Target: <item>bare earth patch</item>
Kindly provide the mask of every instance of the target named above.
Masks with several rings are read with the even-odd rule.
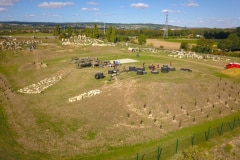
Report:
[[[180,49],[180,45],[182,44],[175,42],[169,42],[157,39],[147,39],[146,45],[153,45],[153,47],[158,48],[160,48],[160,46],[163,46],[163,49],[175,50],[179,50]]]

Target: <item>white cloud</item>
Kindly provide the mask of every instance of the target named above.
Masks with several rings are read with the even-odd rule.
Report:
[[[66,2],[44,2],[39,4],[38,7],[47,8],[61,8],[65,6],[74,5],[74,3],[68,1]]]
[[[5,8],[0,8],[0,12],[3,12],[8,10]]]
[[[171,12],[171,10],[165,9],[164,10],[163,8],[162,13],[166,13]]]
[[[200,5],[197,3],[189,3],[184,6],[191,7],[196,7]]]
[[[87,2],[88,5],[97,5],[99,3],[95,2]]]
[[[141,3],[138,3],[134,4],[129,5],[134,8],[148,8],[150,6],[147,4]]]
[[[183,4],[183,6],[190,7],[198,7],[199,5],[197,2],[193,1],[188,1],[188,2]]]
[[[16,2],[19,0],[0,0],[0,6],[11,6]]]
[[[81,8],[81,10],[86,11],[90,10],[88,9],[90,8]]]
[[[165,9],[164,10],[163,8],[162,13],[180,13],[180,11],[176,11]]]
[[[95,8],[81,8],[82,11],[97,11],[101,9]]]

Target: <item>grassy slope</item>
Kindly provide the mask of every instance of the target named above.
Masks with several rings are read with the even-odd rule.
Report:
[[[137,152],[143,153],[153,149],[160,144],[167,143],[173,139],[186,135],[190,135],[196,131],[204,131],[210,126],[215,125],[219,125],[223,121],[227,121],[232,120],[233,116],[239,115],[239,113],[216,120],[198,125],[194,127],[186,128],[172,133],[158,140],[156,140],[146,143],[133,146],[125,146],[121,147],[109,148],[109,151],[105,153],[97,155],[84,156],[84,157],[80,156],[72,157],[60,157],[57,155],[49,155],[44,153],[32,152],[26,150],[20,145],[15,141],[15,136],[9,128],[8,125],[7,117],[5,116],[5,112],[3,106],[0,106],[0,128],[1,126],[0,135],[0,159],[61,159],[59,158],[66,159],[122,159],[126,159],[123,157],[135,156]],[[144,55],[144,54],[139,57],[139,60],[143,61],[144,60],[148,62],[152,60],[156,56],[152,55]],[[107,57],[103,53],[102,57],[106,59],[116,59],[124,57],[124,55],[114,55]],[[157,62],[164,63],[169,62],[169,60],[165,55],[157,57],[163,58]],[[11,67],[15,66],[7,66],[3,71],[6,75],[11,74],[6,71]],[[61,60],[56,60],[56,62],[53,60],[48,60],[49,64],[55,64]],[[173,63],[183,63],[177,60]],[[130,58],[137,58],[132,55]],[[137,64],[141,67],[141,62]],[[223,75],[216,75],[221,77]]]
[[[156,151],[158,146],[165,146],[179,138],[189,137],[195,133],[199,133],[200,132],[204,133],[209,127],[213,127],[220,126],[221,123],[224,122],[232,121],[234,117],[238,116],[239,117],[240,116],[240,112],[238,112],[238,113],[218,119],[212,120],[214,121],[205,122],[201,124],[198,124],[194,126],[186,128],[170,133],[166,136],[162,137],[158,140],[156,140],[146,143],[133,146],[129,146],[120,148],[114,148],[108,153],[86,157],[77,157],[73,159],[79,159],[77,158],[84,159],[88,159],[105,160],[109,159],[107,160],[113,159],[111,160],[118,159],[128,159],[129,157],[133,157],[130,159],[134,159],[134,152],[135,154],[135,158],[137,153],[141,154],[148,153],[155,150]],[[226,133],[227,136],[228,134],[228,139],[235,136],[238,136],[239,126],[234,133],[234,130],[232,135],[230,131],[230,133]],[[203,142],[203,143],[198,145],[205,145],[205,147],[209,149],[214,146],[214,143],[207,143]],[[224,135],[221,137],[215,137],[218,139],[224,139]],[[212,140],[214,141],[214,137]]]
[[[147,143],[135,145],[136,146],[126,146],[113,148],[109,148],[109,151],[105,153],[97,155],[81,156],[69,157],[65,159],[87,159],[91,160],[95,159],[98,160],[123,159],[127,158],[132,157],[137,153],[146,153],[152,150],[156,150],[157,146],[161,145],[163,146],[175,139],[192,135],[193,133],[206,131],[208,127],[219,126],[223,122],[232,121],[235,116],[239,116],[240,114],[239,112],[232,115],[211,121],[202,123],[192,127],[185,128],[175,132],[173,132],[157,140],[152,141]],[[43,153],[37,153],[29,152],[23,149],[22,146],[17,143],[14,139],[14,135],[9,128],[7,122],[7,117],[5,117],[4,111],[2,106],[0,106],[0,128],[1,126],[0,135],[0,159],[46,159],[44,158],[51,159],[57,159],[61,158],[55,155],[50,155]],[[227,132],[228,138],[234,137],[236,135],[236,131],[232,134]],[[206,143],[205,147],[210,148],[215,145],[212,143]],[[224,139],[223,135],[220,139]],[[235,129],[238,130],[240,129]]]

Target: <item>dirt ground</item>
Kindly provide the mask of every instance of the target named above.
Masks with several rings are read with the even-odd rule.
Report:
[[[214,75],[212,71],[222,73],[222,69],[209,66],[207,62],[190,62],[193,60],[180,60],[172,59],[166,56],[156,55],[149,55],[156,58],[139,60],[138,61],[124,64],[124,66],[132,65],[141,66],[143,61],[147,64],[156,63],[166,64],[172,61],[177,70],[166,74],[162,73],[154,76],[147,67],[148,74],[139,76],[134,72],[123,72],[110,81],[107,72],[110,68],[92,68],[76,69],[74,64],[71,61],[71,57],[93,57],[98,56],[107,60],[118,59],[125,57],[128,59],[136,59],[135,55],[123,52],[118,48],[66,47],[52,46],[42,47],[41,46],[32,53],[23,52],[16,56],[8,62],[5,62],[4,66],[15,63],[17,69],[10,72],[9,78],[3,74],[0,75],[0,86],[3,91],[1,102],[4,106],[10,127],[16,134],[16,139],[26,150],[45,153],[65,156],[69,156],[102,152],[108,150],[109,147],[124,146],[147,142],[154,140],[172,131],[233,113],[240,110],[240,95],[239,97],[240,84],[232,80],[220,78]],[[17,90],[28,85],[35,83],[61,70],[69,72],[64,78],[57,83],[40,94],[19,94]],[[93,89],[99,89],[101,94],[72,103],[68,103],[68,98]],[[93,75],[99,71],[105,72],[106,78],[96,81]],[[47,67],[41,67],[33,65],[34,61],[46,63]],[[186,72],[179,70],[182,67],[190,67],[194,72]],[[147,57],[150,53],[141,53],[142,57]],[[162,45],[162,42],[156,43],[150,40],[156,45]],[[168,46],[172,46],[177,48],[175,43]],[[123,65],[118,68],[122,70]]]
[[[225,160],[227,159],[231,160],[235,160],[240,158],[240,135],[236,137],[233,137],[235,138],[225,140],[216,146],[212,148],[210,152],[214,157],[216,159],[221,160]]]
[[[181,43],[173,42],[167,42],[163,40],[155,39],[147,39],[146,45],[150,45],[151,47],[151,45],[156,48],[161,48],[162,45],[163,49],[172,50],[179,50],[180,48]]]

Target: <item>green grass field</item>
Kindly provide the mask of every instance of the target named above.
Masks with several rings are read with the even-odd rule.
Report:
[[[167,39],[168,42],[180,42],[178,43],[186,42],[192,44],[197,44],[197,41],[200,39],[196,39],[190,38],[189,39],[183,38],[185,39]]]
[[[0,159],[96,159],[100,160],[121,159],[136,159],[137,152],[141,155],[156,150],[157,146],[167,144],[178,138],[187,137],[197,132],[205,132],[207,128],[217,126],[224,122],[230,121],[235,117],[239,117],[239,107],[240,99],[239,94],[240,78],[238,72],[232,72],[224,70],[225,60],[218,61],[168,57],[168,53],[144,51],[139,53],[139,57],[134,53],[127,51],[127,47],[119,45],[112,47],[72,46],[61,46],[57,39],[43,39],[43,44],[37,44],[36,49],[31,52],[27,49],[15,52],[11,51],[2,51],[0,55],[0,128]],[[72,57],[87,58],[96,57],[102,61],[125,59],[125,58],[137,60],[137,62],[123,64],[117,68],[122,71],[124,67],[135,66],[141,68],[144,62],[147,74],[139,75],[134,72],[123,72],[111,81],[108,71],[113,68],[101,67],[76,69],[76,65],[72,61]],[[21,89],[32,84],[38,84],[47,78],[59,76],[62,72],[62,79],[39,94],[27,94],[17,92]],[[166,73],[152,74],[148,66],[152,64],[156,66],[169,65],[171,63],[177,70]],[[101,94],[71,103],[69,98],[99,88]],[[97,80],[93,76],[98,72],[104,72],[105,78]],[[227,133],[228,137],[235,137],[239,128]],[[193,72],[184,72],[179,68],[190,68]],[[215,144],[202,142],[210,148]],[[230,58],[236,62],[240,59]]]

